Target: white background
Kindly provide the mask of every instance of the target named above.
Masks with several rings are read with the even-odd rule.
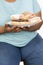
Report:
[[[38,2],[41,8],[42,20],[43,18],[43,0],[38,0]],[[38,32],[42,37],[43,39],[43,24],[40,29],[39,28]]]
[[[43,20],[43,0],[38,0],[38,2],[41,8],[42,18]],[[43,24],[40,29],[37,31],[41,36],[43,39]],[[20,65],[23,65],[23,62],[20,62]]]

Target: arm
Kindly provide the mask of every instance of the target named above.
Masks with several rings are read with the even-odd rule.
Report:
[[[8,32],[20,32],[21,30],[21,28],[14,26],[10,27],[7,25],[3,26],[0,26],[0,34],[2,34]]]
[[[5,27],[7,26],[3,27],[5,26],[0,26],[0,34],[2,34],[8,32],[14,32],[15,28],[14,27],[10,28],[9,26]]]
[[[36,13],[35,14],[35,15],[40,17],[42,20],[41,11],[40,11]]]
[[[24,27],[23,29],[27,31],[35,31],[39,29],[43,23],[43,21],[35,25],[28,28],[29,27]],[[41,11],[40,11],[36,13],[35,14],[35,15],[40,17],[42,20],[41,15]]]

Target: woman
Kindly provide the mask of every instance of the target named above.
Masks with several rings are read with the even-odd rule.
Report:
[[[39,6],[37,2],[37,0],[25,0],[27,1],[23,0],[0,0],[0,65],[19,65],[19,64],[21,60],[21,59],[25,60],[26,64],[29,65],[43,65],[43,41],[39,34],[38,33],[34,31],[35,32],[24,31],[13,33],[15,32],[11,33],[5,33],[6,31],[10,32],[14,30],[14,27],[10,28],[11,27],[7,27],[5,31],[5,26],[4,28],[6,22],[7,23],[9,20],[10,22],[10,16],[13,14],[19,14],[24,12],[24,11],[36,13],[36,15],[41,17],[41,11]],[[17,30],[18,32],[18,29]],[[1,34],[2,33],[4,34]]]

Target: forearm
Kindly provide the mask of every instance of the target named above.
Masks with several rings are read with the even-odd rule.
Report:
[[[4,26],[0,26],[0,34],[2,34],[6,32],[10,32],[11,30],[11,28],[9,27]]]
[[[0,26],[0,34],[5,33],[5,27],[4,26]]]
[[[41,11],[40,11],[36,13],[35,14],[35,15],[40,17],[42,19]]]

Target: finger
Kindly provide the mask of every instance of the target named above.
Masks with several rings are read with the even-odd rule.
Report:
[[[17,29],[16,27],[16,32],[20,32],[22,29],[18,27]]]

